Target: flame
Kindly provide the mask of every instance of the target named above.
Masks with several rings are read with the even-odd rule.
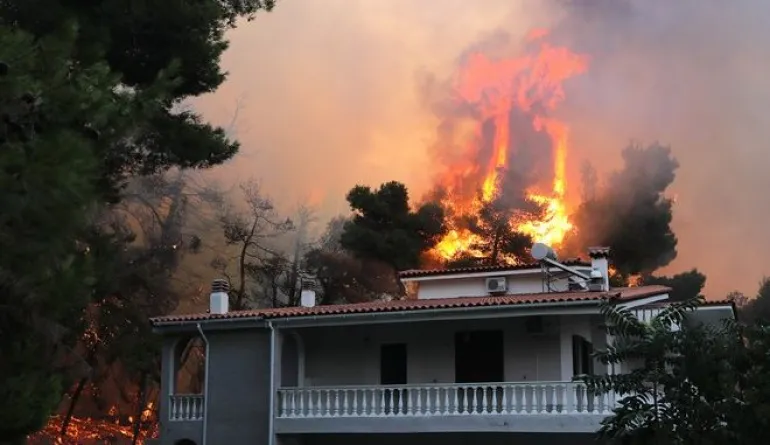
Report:
[[[131,444],[134,434],[134,418],[130,416],[126,418],[127,422],[122,421],[119,417],[117,407],[113,406],[108,411],[108,416],[100,419],[73,416],[70,420],[65,437],[60,436],[64,416],[58,415],[52,416],[42,430],[28,438],[28,444],[46,444],[50,443],[63,444],[76,444],[80,445],[109,443],[118,444]],[[136,445],[143,445],[147,439],[157,437],[158,431],[158,425],[154,418],[154,404],[150,401],[142,412],[139,434]]]
[[[550,142],[553,160],[552,170],[553,175],[544,191],[534,187],[525,191],[526,199],[541,206],[542,214],[534,215],[519,212],[510,222],[512,228],[533,238],[535,242],[559,245],[573,228],[566,203],[567,181],[566,165],[569,143],[569,130],[568,125],[548,115],[564,98],[562,83],[567,79],[587,70],[587,59],[562,47],[553,46],[546,42],[548,30],[537,29],[528,34],[527,43],[536,51],[515,59],[493,59],[482,53],[474,53],[468,57],[456,80],[455,91],[460,100],[471,105],[477,113],[471,146],[466,151],[471,156],[479,154],[484,126],[490,123],[495,127],[488,161],[480,165],[468,163],[467,159],[450,167],[440,183],[447,193],[442,202],[450,215],[460,216],[477,213],[482,205],[504,195],[501,182],[502,175],[515,161],[515,147],[511,139],[511,116],[513,111],[524,112],[530,118],[533,130],[547,135]],[[433,249],[434,254],[445,259],[451,259],[461,252],[479,257],[483,254],[472,249],[478,240],[472,232],[450,221],[450,231]],[[469,179],[480,192],[469,196],[468,185]]]

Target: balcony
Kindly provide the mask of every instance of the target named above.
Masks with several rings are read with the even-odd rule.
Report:
[[[615,394],[592,395],[582,383],[568,382],[445,384],[384,386],[356,386],[284,388],[278,390],[276,419],[279,431],[302,433],[378,431],[384,432],[407,425],[414,431],[496,431],[500,430],[521,431],[542,431],[550,424],[571,431],[596,431],[600,420],[609,414],[618,401]]]
[[[169,421],[199,421],[203,420],[204,412],[204,396],[201,394],[195,394],[191,395],[173,395],[169,396]]]

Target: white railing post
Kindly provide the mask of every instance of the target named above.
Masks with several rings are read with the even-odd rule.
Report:
[[[508,387],[507,385],[503,385],[503,399],[500,403],[500,414],[508,414]]]

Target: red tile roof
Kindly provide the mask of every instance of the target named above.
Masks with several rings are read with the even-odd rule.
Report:
[[[735,306],[735,301],[728,299],[722,299],[718,300],[704,300],[700,306]],[[670,301],[668,302],[662,301],[664,302],[657,302],[644,306],[655,307],[661,307],[671,303]]]
[[[461,308],[507,306],[530,304],[587,301],[599,301],[607,298],[628,301],[653,296],[670,292],[670,288],[655,285],[613,289],[609,292],[564,292],[475,297],[460,297],[456,298],[378,301],[362,303],[319,306],[309,308],[301,307],[268,308],[242,311],[233,311],[226,314],[211,314],[207,313],[184,315],[170,315],[151,319],[152,325],[168,324],[223,319],[239,319],[258,318],[271,319],[291,317],[393,312],[438,309],[457,309]]]
[[[503,272],[523,270],[540,268],[540,263],[525,263],[527,264],[491,266],[486,266],[466,267],[446,269],[421,269],[407,270],[399,272],[400,278],[415,278],[431,276],[475,273],[496,272]],[[570,259],[561,263],[570,266],[579,266],[590,267],[592,263],[577,259]]]

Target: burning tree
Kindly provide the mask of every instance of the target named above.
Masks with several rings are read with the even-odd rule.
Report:
[[[137,441],[152,430],[160,370],[157,339],[146,322],[148,317],[168,313],[175,309],[182,296],[193,293],[194,276],[184,269],[184,280],[175,280],[186,254],[197,252],[202,242],[191,228],[191,216],[206,208],[206,204],[218,200],[218,195],[207,189],[198,190],[184,172],[171,175],[137,178],[128,185],[122,202],[102,210],[99,222],[88,238],[89,256],[96,259],[93,291],[96,298],[81,318],[88,328],[70,355],[85,366],[76,376],[76,381],[62,404],[62,415],[52,419],[61,438],[79,440],[88,426],[87,418],[106,414],[107,420],[119,422],[112,429],[124,429]]]
[[[485,265],[497,265],[515,261],[519,258],[523,258],[532,243],[532,236],[518,230],[510,222],[516,218],[516,212],[511,208],[501,203],[499,198],[481,204],[477,214],[464,215],[454,222],[466,232],[470,234],[470,241],[466,250],[456,253],[447,264],[451,267],[461,267]]]
[[[585,71],[588,62],[585,57],[548,43],[546,31],[531,32],[523,46],[517,47],[502,35],[476,47],[462,58],[460,68],[454,80],[440,91],[434,109],[442,120],[435,149],[446,170],[429,199],[438,199],[447,210],[449,232],[435,247],[434,254],[441,259],[466,261],[480,257],[482,263],[521,262],[524,246],[530,240],[558,245],[572,228],[566,207],[566,162],[569,131],[567,125],[553,117],[552,113],[564,96],[562,82]],[[505,57],[510,52],[524,52],[520,58]]]
[[[630,281],[665,282],[679,289],[677,295],[693,297],[699,293],[705,278],[696,271],[676,277],[652,277],[652,272],[672,261],[676,255],[676,238],[671,229],[673,201],[663,194],[673,180],[678,164],[667,147],[656,144],[644,147],[634,143],[623,151],[624,167],[610,177],[605,187],[599,187],[596,171],[589,164],[583,167],[583,202],[569,210],[568,203],[576,204],[581,197],[568,194],[566,166],[569,142],[569,126],[554,116],[564,96],[563,82],[586,71],[588,64],[587,57],[550,44],[547,31],[532,31],[523,44],[517,44],[504,35],[497,35],[473,47],[461,57],[458,72],[451,82],[426,84],[433,109],[441,120],[434,152],[445,169],[428,199],[440,202],[446,211],[449,230],[431,252],[447,266],[528,262],[527,248],[534,242],[543,242],[568,253],[582,252],[589,245],[611,246],[615,284],[626,284]]]

